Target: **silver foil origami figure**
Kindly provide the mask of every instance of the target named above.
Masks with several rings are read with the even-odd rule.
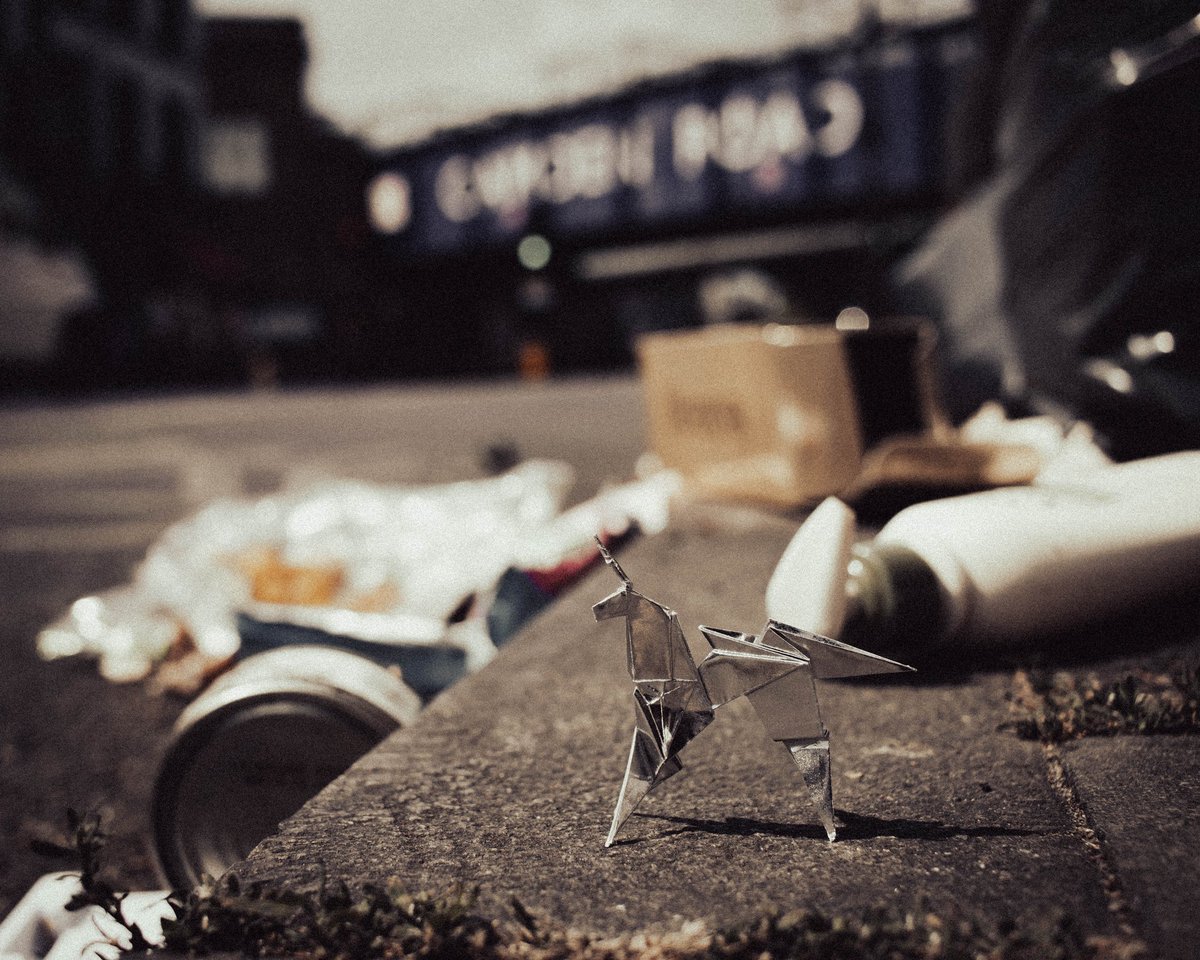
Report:
[[[702,626],[698,628],[712,649],[697,667],[674,612],[634,590],[631,581],[602,543],[601,554],[623,583],[622,587],[592,607],[597,621],[620,616],[626,619],[627,665],[634,685],[635,725],[626,771],[605,844],[610,847],[624,824],[647,794],[683,767],[677,754],[713,720],[715,709],[746,694],[770,736],[784,745],[798,769],[830,842],[836,838],[829,753],[829,734],[822,723],[814,680],[907,671],[914,668],[771,619],[760,637]]]

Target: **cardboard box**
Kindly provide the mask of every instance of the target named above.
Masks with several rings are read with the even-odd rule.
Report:
[[[844,491],[855,482],[867,451],[889,436],[923,434],[934,421],[929,331],[919,323],[905,322],[876,331],[841,332],[830,325],[729,326],[643,336],[638,343],[638,355],[645,392],[650,445],[667,466],[678,470],[703,493],[793,507]]]

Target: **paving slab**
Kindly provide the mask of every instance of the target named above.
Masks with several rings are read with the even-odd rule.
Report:
[[[1200,875],[1200,737],[1121,737],[1079,740],[1061,747],[1062,762],[1081,806],[1120,882],[1121,890],[1141,937],[1164,958],[1195,958],[1200,940],[1200,912],[1195,908]]]
[[[399,731],[322,792],[236,870],[242,878],[305,887],[324,877],[355,883],[399,877],[412,889],[436,889],[453,882],[483,885],[481,909],[503,911],[511,896],[565,924],[596,933],[668,929],[691,917],[725,925],[767,906],[847,911],[882,904],[953,903],[1001,918],[1062,907],[1095,933],[1114,929],[1097,873],[1046,776],[1041,749],[996,729],[1005,718],[1005,674],[940,684],[936,678],[823,684],[822,709],[833,736],[836,808],[843,825],[836,843],[828,844],[782,748],[769,739],[744,701],[731,704],[683,754],[684,770],[647,799],[610,850],[602,846],[625,763],[633,717],[621,622],[593,623],[589,606],[617,587],[610,570],[599,569],[505,648],[493,664],[440,696],[414,727]],[[758,514],[717,510],[692,514],[663,535],[637,543],[621,560],[639,590],[679,611],[685,631],[699,654],[697,623],[754,631],[761,629],[765,581],[794,527]]]

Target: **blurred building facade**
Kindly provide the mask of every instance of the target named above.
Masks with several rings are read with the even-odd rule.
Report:
[[[545,346],[555,369],[582,369],[628,362],[631,342],[641,331],[741,319],[832,319],[843,306],[883,309],[887,272],[954,195],[958,164],[949,134],[977,49],[972,20],[960,15],[945,21],[915,25],[872,20],[819,46],[760,58],[704,65],[593,99],[452,130],[391,154],[368,190],[369,211],[379,242],[414,281],[406,302],[420,305],[405,326],[425,326],[429,342],[454,325],[473,336],[478,366],[511,370],[529,341]],[[469,276],[472,297],[461,295]]]
[[[198,72],[200,41],[198,23],[187,0],[8,0],[0,20],[0,159],[8,177],[30,201],[7,227],[52,247],[82,250],[101,299],[61,319],[57,356],[88,359],[60,372],[79,383],[136,380],[146,337],[144,303],[155,278],[174,272],[172,238],[182,199],[196,189],[204,99]]]
[[[54,182],[46,196],[85,205],[96,193],[95,182],[135,178],[150,184],[190,185],[196,176],[197,145],[203,110],[203,98],[197,70],[200,52],[200,27],[188,0],[6,0],[0,20],[0,73],[7,159],[27,178]]]
[[[63,251],[79,250],[96,289],[92,304],[59,318],[52,382],[63,389],[310,379],[358,373],[368,235],[361,195],[370,170],[367,151],[356,139],[339,134],[305,107],[303,83],[308,54],[302,24],[290,19],[207,19],[197,16],[189,0],[9,0],[0,10],[0,173],[7,193],[29,201],[6,203],[5,227],[21,244],[29,240]]]
[[[40,210],[31,232],[82,251],[99,291],[98,307],[69,315],[60,332],[58,382],[77,386],[202,383],[513,372],[531,356],[559,371],[628,364],[632,338],[642,330],[724,319],[823,316],[850,302],[870,307],[885,267],[943,200],[946,180],[942,134],[958,72],[973,53],[965,26],[855,35],[822,50],[702,67],[587,101],[455,130],[380,158],[309,111],[303,92],[309,52],[301,23],[289,19],[201,18],[187,0],[9,0],[0,16],[0,163],[36,197]]]
[[[256,377],[304,379],[358,375],[363,354],[359,341],[368,287],[366,216],[361,199],[372,165],[367,149],[357,139],[341,134],[307,108],[303,91],[309,52],[301,23],[290,19],[215,18],[204,21],[204,81],[207,98],[207,119],[203,158],[206,213],[197,261],[216,308],[237,332]]]

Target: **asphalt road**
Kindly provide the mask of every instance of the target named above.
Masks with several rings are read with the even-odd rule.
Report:
[[[0,412],[0,645],[6,665],[0,672],[0,915],[4,915],[38,875],[56,867],[29,851],[29,840],[61,826],[66,807],[107,809],[112,837],[109,860],[117,883],[137,889],[158,883],[146,842],[150,786],[166,736],[184,701],[150,694],[143,684],[116,686],[101,680],[90,661],[42,662],[34,651],[36,632],[79,597],[126,581],[142,555],[167,526],[217,497],[262,495],[292,480],[323,476],[350,477],[389,483],[441,482],[480,476],[486,471],[489,448],[511,446],[523,457],[564,459],[578,472],[573,497],[581,500],[606,482],[628,479],[643,446],[640,390],[632,378],[524,384],[506,383],[125,399],[79,404],[11,407]]]

